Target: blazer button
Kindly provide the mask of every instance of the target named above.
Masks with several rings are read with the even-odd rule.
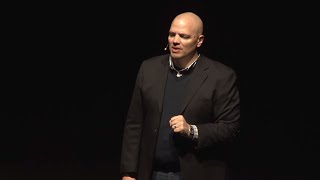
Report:
[[[154,129],[154,132],[157,133],[158,131],[158,129]]]

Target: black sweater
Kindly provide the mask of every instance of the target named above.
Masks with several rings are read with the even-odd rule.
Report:
[[[163,108],[161,121],[155,156],[154,170],[158,171],[169,172],[178,172],[180,168],[179,167],[178,157],[173,142],[173,135],[174,133],[172,129],[169,124],[170,117],[176,116],[180,108],[183,101],[184,89],[185,89],[190,78],[191,77],[189,73],[185,74],[180,77],[176,77],[176,73],[172,70],[168,75],[166,85],[164,99],[163,104]]]

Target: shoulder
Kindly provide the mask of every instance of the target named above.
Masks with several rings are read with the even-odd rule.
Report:
[[[148,65],[161,64],[167,61],[169,57],[169,55],[167,54],[164,55],[154,56],[147,59],[144,59],[141,64],[144,66]]]
[[[202,65],[203,68],[210,82],[215,82],[215,85],[220,85],[224,86],[227,84],[231,85],[236,84],[239,88],[240,86],[240,80],[235,70],[229,66],[225,64],[221,61],[215,60],[204,56],[201,60],[203,60]]]
[[[154,71],[165,68],[167,67],[169,63],[168,62],[169,55],[158,55],[160,56],[155,56],[144,60],[142,61],[140,66],[140,70],[147,71]],[[147,69],[149,70],[146,70]]]
[[[168,68],[169,65],[168,60],[169,56],[168,54],[166,55],[162,55],[156,56],[146,59],[143,60],[140,65],[139,71],[141,75],[144,74],[148,75],[149,74],[153,74],[159,72],[161,73],[162,72],[167,68]]]
[[[206,57],[207,56],[202,56],[201,61],[203,61],[204,67],[205,65],[208,69],[207,70],[211,73],[222,76],[226,75],[227,76],[231,75],[235,75],[235,73],[234,69],[233,69],[220,61]]]

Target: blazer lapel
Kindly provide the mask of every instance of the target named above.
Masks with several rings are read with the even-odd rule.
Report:
[[[180,114],[182,114],[184,110],[190,101],[197,91],[201,85],[205,80],[207,77],[206,71],[204,70],[208,69],[208,65],[206,63],[205,58],[201,58],[198,60],[198,64],[196,65],[193,73],[189,83],[187,86],[184,100],[181,107]]]
[[[158,85],[158,102],[159,112],[163,111],[162,110],[162,106],[164,97],[165,89],[166,82],[169,69],[169,65],[168,60],[169,56],[166,56],[166,58],[161,60],[161,64],[162,66],[159,78]]]

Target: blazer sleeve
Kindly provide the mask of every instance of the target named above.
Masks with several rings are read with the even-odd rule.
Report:
[[[141,138],[142,126],[143,121],[144,117],[143,118],[142,98],[140,85],[143,80],[142,78],[143,66],[143,62],[138,72],[133,92],[130,103],[124,128],[122,144],[121,156],[120,165],[120,174],[127,173],[133,173],[137,172],[138,168],[139,150]]]
[[[210,123],[206,123],[197,125],[199,135],[198,140],[197,148],[199,149],[209,147],[211,147],[216,144],[223,144],[228,143],[234,141],[238,137],[240,130],[240,100],[239,91],[237,85],[237,77],[235,72],[232,70],[225,75],[218,79],[216,83],[215,92],[212,100],[212,104],[213,118]]]

